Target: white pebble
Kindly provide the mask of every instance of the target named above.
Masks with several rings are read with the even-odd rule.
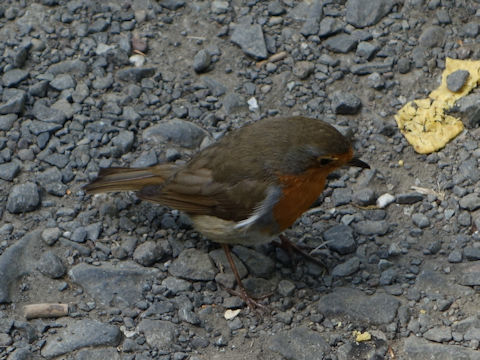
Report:
[[[376,202],[378,208],[384,208],[388,206],[390,204],[395,201],[395,196],[392,195],[388,193],[382,194],[384,195],[379,196]]]

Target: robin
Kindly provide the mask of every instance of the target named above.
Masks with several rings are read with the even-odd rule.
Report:
[[[321,120],[298,116],[264,119],[231,132],[215,143],[199,152],[186,165],[162,164],[144,168],[124,168],[116,167],[101,169],[96,180],[85,186],[87,193],[94,194],[103,192],[134,191],[139,198],[181,210],[191,217],[195,229],[213,241],[221,244],[231,266],[240,290],[236,293],[251,307],[259,304],[249,297],[243,285],[230,252],[230,244],[255,245],[268,242],[288,228],[311,206],[323,191],[328,174],[345,165],[369,168],[368,164],[355,157],[350,141],[332,126]]]

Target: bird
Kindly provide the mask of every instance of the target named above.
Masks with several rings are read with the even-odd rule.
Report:
[[[100,169],[96,179],[84,187],[88,195],[107,192],[133,191],[138,198],[179,210],[189,215],[196,230],[212,241],[221,244],[234,274],[239,291],[232,292],[240,297],[252,308],[260,305],[245,290],[231,254],[230,245],[252,246],[270,242],[279,234],[283,242],[288,240],[281,233],[290,227],[318,198],[325,188],[328,174],[344,166],[353,166],[369,169],[369,165],[355,156],[351,141],[330,124],[318,119],[301,116],[286,116],[265,118],[231,131],[217,141],[193,155],[189,161],[181,164],[167,163],[141,168],[112,167]]]

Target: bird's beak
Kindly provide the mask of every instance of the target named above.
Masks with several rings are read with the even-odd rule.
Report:
[[[348,165],[351,166],[353,166],[368,169],[370,169],[370,167],[368,164],[356,157],[354,157],[349,161]]]

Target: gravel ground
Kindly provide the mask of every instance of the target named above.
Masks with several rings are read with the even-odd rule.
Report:
[[[446,58],[480,59],[479,34],[480,1],[467,0],[229,1],[137,0],[126,1],[7,0],[0,4],[0,246],[0,359],[10,359],[226,359],[480,359],[480,287],[480,128],[480,94],[473,94],[465,115],[466,129],[442,150],[427,156],[416,154],[397,129],[393,116],[405,102],[424,97],[438,86]],[[193,154],[230,130],[257,119],[280,114],[322,118],[355,137],[357,152],[372,166],[372,170],[344,169],[334,174],[317,204],[286,233],[291,239],[312,248],[329,262],[329,273],[301,258],[293,268],[287,254],[271,245],[253,249],[237,246],[233,249],[247,288],[255,294],[274,293],[265,301],[272,314],[257,315],[223,289],[233,285],[233,278],[220,247],[193,231],[189,219],[177,211],[138,200],[133,193],[86,196],[81,187],[94,178],[99,168],[111,166],[146,166],[164,162],[185,162]],[[24,304],[69,303],[69,315],[55,319],[25,319]],[[225,320],[227,309],[242,309],[233,319]],[[371,335],[369,340],[357,342],[355,331]],[[383,209],[373,206],[379,197],[386,203]],[[457,87],[464,73],[450,83]]]

